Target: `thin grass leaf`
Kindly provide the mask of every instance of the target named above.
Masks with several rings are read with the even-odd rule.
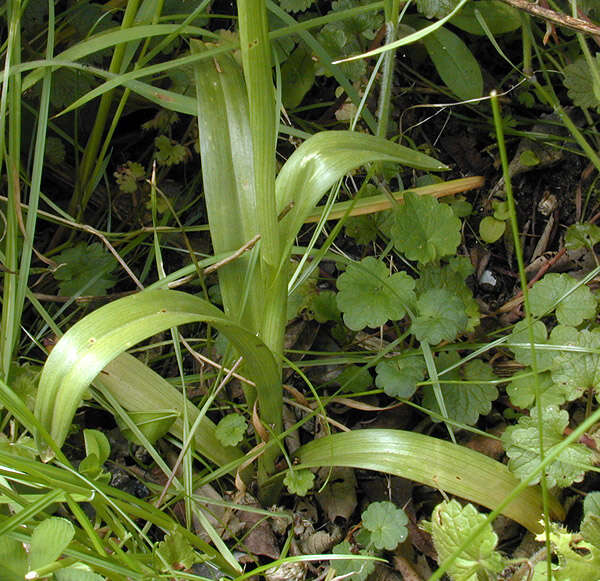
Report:
[[[418,433],[399,430],[369,429],[335,434],[307,443],[296,452],[300,462],[298,469],[322,466],[342,466],[379,471],[410,479],[467,499],[492,509],[498,505],[521,483],[505,465],[475,451],[438,439]],[[503,510],[504,514],[534,532],[541,531],[542,501],[539,488],[531,486]],[[555,517],[561,518],[565,512],[554,497],[549,497],[549,506]]]

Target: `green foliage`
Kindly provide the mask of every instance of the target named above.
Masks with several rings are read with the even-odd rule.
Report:
[[[288,12],[299,12],[304,11],[311,7],[315,0],[281,0],[280,4],[283,9]]]
[[[225,446],[235,446],[243,440],[247,427],[247,422],[240,414],[228,414],[221,419],[217,425],[215,432],[215,435],[220,442]]]
[[[361,367],[354,365],[347,365],[335,379],[336,383],[344,387],[344,392],[351,392],[355,393],[364,391],[372,385],[372,379],[368,369],[365,367]]]
[[[425,362],[421,356],[411,356],[409,357],[398,356],[391,358],[382,360],[376,367],[376,386],[384,390],[385,393],[391,397],[395,397],[408,399],[413,395],[417,388],[417,382],[424,380],[425,368]]]
[[[594,79],[587,62],[585,58],[581,56],[571,64],[567,65],[564,69],[564,83],[568,90],[568,95],[576,106],[587,108],[595,108],[600,113],[600,98],[599,89],[595,88]],[[594,65],[600,72],[600,54],[597,54]]]
[[[371,560],[361,560],[348,558],[350,559],[333,560],[330,562],[331,567],[335,569],[336,576],[340,577],[349,578],[353,581],[366,581],[367,577],[375,570],[375,562]],[[331,553],[338,555],[354,555],[351,545],[348,541],[344,541],[334,546]],[[368,555],[371,553],[361,548],[358,553],[360,555]]]
[[[91,479],[101,479],[106,482],[110,481],[110,474],[103,471],[103,465],[110,456],[110,444],[106,435],[98,430],[89,429],[85,429],[83,433],[84,437],[86,456],[79,465],[79,472],[87,477]]]
[[[350,264],[347,268],[346,272],[339,276],[336,284],[339,291],[337,297],[337,305],[342,312],[345,324],[352,330],[359,330],[367,326],[376,327],[383,325],[389,320],[396,321],[402,319],[406,313],[406,308],[415,302],[414,288],[416,283],[404,272],[388,275],[388,269],[384,263],[372,257],[367,257],[359,263]]]
[[[44,158],[47,163],[53,166],[60,166],[64,163],[66,155],[66,151],[64,143],[60,138],[49,136],[46,141],[46,147],[44,153]]]
[[[490,413],[492,402],[496,400],[498,396],[497,388],[488,382],[497,379],[490,367],[480,360],[468,361],[464,366],[456,368],[440,377],[441,386],[448,417],[460,423],[473,426],[481,416]],[[423,406],[441,415],[437,400],[432,387],[423,387]],[[441,352],[436,363],[437,368],[441,371],[459,361],[459,355],[455,352]],[[444,380],[465,381],[464,384],[449,383],[445,385]],[[433,421],[440,422],[440,418],[432,417]]]
[[[589,542],[596,547],[600,549],[600,491],[594,491],[592,492],[588,492],[584,500],[583,506],[584,510],[584,517],[580,527],[580,531],[585,541]]]
[[[438,562],[442,563],[459,548],[466,536],[486,521],[486,515],[480,514],[472,504],[468,504],[464,507],[456,500],[442,502],[436,506],[433,512],[431,521],[425,521],[420,524],[431,536],[438,555]],[[487,523],[481,532],[473,541],[449,567],[447,571],[452,581],[477,581],[482,578],[487,578],[491,575],[496,576],[505,566],[504,558],[496,550],[498,538],[490,523]]]
[[[499,0],[479,0],[476,2],[470,2],[465,5],[458,14],[453,17],[450,22],[455,26],[471,34],[480,35],[485,35],[486,33],[478,21],[475,11],[479,11],[480,15],[484,20],[487,27],[494,36],[504,34],[518,29],[522,23],[519,15],[519,11],[513,7],[505,4]]]
[[[320,323],[324,323],[328,321],[341,321],[342,316],[337,304],[336,294],[334,291],[326,290],[313,295],[309,307],[310,312],[315,320]]]
[[[426,18],[431,19],[433,18],[440,19],[448,15],[458,4],[459,0],[417,0],[417,8]]]
[[[485,216],[481,221],[479,227],[479,233],[483,241],[491,244],[500,239],[506,230],[506,223],[491,216]]]
[[[88,295],[98,296],[103,295],[116,284],[116,278],[111,274],[116,264],[114,257],[104,250],[100,244],[95,243],[88,245],[82,242],[61,252],[55,259],[59,266],[53,273],[54,278],[59,281],[59,293],[63,296],[73,296],[82,292]]]
[[[362,514],[362,524],[370,533],[370,541],[377,550],[394,550],[398,544],[403,542],[406,538],[408,533],[406,526],[408,522],[408,518],[405,512],[401,509],[396,507],[392,502],[385,501],[383,502],[372,502]]]
[[[125,193],[134,193],[138,188],[138,183],[145,178],[145,170],[143,166],[136,162],[129,161],[119,167],[117,171],[113,174],[120,190]]]
[[[509,426],[502,436],[502,441],[509,459],[509,468],[518,478],[525,479],[530,475],[540,461],[540,456],[537,408],[533,408],[530,416],[521,417],[517,425]],[[586,470],[592,460],[592,451],[581,444],[574,443],[570,445],[560,453],[556,460],[546,468],[546,478],[549,487],[565,487],[582,480]],[[565,429],[569,422],[569,416],[567,410],[561,410],[554,406],[548,406],[542,410],[543,442],[545,455],[555,446],[563,441]],[[540,478],[538,473],[533,482],[539,482]]]
[[[437,344],[444,340],[453,341],[459,333],[466,330],[468,319],[464,311],[464,305],[460,299],[444,289],[432,289],[425,292],[418,298],[416,309],[417,314],[412,323],[411,331],[420,342],[426,341],[431,344]]]
[[[423,41],[428,53],[434,64],[438,73],[448,88],[454,92],[461,100],[477,99],[483,95],[483,77],[477,60],[463,41],[451,31],[441,27],[424,37]]]
[[[305,95],[313,85],[315,78],[315,66],[311,53],[304,44],[299,44],[297,47],[281,67],[282,87],[282,100],[285,107],[293,109],[300,105]]]
[[[283,481],[288,490],[291,494],[295,494],[299,496],[305,496],[313,486],[315,477],[314,473],[306,469],[295,470],[297,469],[289,469],[286,474]]]
[[[182,145],[173,140],[169,139],[166,135],[160,135],[155,138],[155,158],[160,165],[168,166],[177,165],[187,160],[190,155],[189,151]]]
[[[577,223],[568,227],[565,236],[565,246],[569,249],[576,249],[586,247],[591,249],[600,242],[600,227],[595,224],[589,223]]]
[[[424,264],[437,261],[445,256],[454,254],[461,239],[461,224],[448,205],[441,204],[433,197],[407,193],[404,197],[404,203],[395,212],[395,222],[392,228],[391,235],[396,248],[410,260],[414,260]]]
[[[180,531],[167,533],[162,541],[157,544],[154,550],[154,560],[158,569],[164,572],[169,572],[173,570],[178,570],[182,568],[187,569],[191,568],[193,564],[200,562],[203,560],[193,549],[188,539],[185,538]]]
[[[577,282],[574,278],[566,274],[550,273],[535,284],[529,294],[532,314],[538,318],[556,309],[556,318],[560,324],[570,326],[577,326],[585,320],[593,318],[596,311],[596,301],[588,287],[581,284],[576,290],[572,291]]]
[[[536,392],[536,382],[534,377],[530,368],[526,368],[522,376],[514,377],[506,389],[512,404],[517,407],[525,409],[532,407],[535,402]],[[543,407],[554,405],[558,406],[563,404],[568,398],[562,386],[553,381],[550,371],[538,373],[537,379]],[[578,397],[577,391],[575,397]]]

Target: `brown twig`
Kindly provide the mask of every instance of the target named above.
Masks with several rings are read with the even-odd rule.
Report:
[[[501,0],[506,4],[557,25],[566,27],[576,31],[581,32],[595,36],[600,36],[600,27],[592,23],[582,19],[563,14],[541,6],[538,3],[527,0]]]

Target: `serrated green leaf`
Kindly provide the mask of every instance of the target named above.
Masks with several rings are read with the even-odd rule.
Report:
[[[184,146],[170,139],[165,135],[161,135],[155,138],[155,145],[156,149],[155,153],[155,157],[158,163],[162,165],[169,166],[180,164],[189,157],[189,152]]]
[[[588,287],[584,285],[579,286],[576,290],[565,296],[577,283],[576,279],[567,274],[552,273],[545,275],[543,279],[537,282],[529,292],[529,298],[533,315],[540,318],[556,307],[556,318],[560,324],[570,326],[577,326],[587,319],[593,318],[596,311],[596,301]]]
[[[600,98],[596,93],[594,89],[594,81],[587,62],[583,55],[574,62],[564,68],[564,77],[563,81],[568,90],[568,96],[576,106],[588,108],[596,108],[600,113]],[[600,72],[600,54],[596,54],[595,65]]]
[[[417,314],[411,325],[411,331],[420,342],[426,341],[431,344],[437,344],[444,340],[453,341],[459,333],[466,330],[468,319],[465,312],[463,303],[460,299],[444,289],[432,289],[423,293],[417,300]]]
[[[341,313],[337,305],[336,297],[336,293],[330,290],[326,290],[314,295],[309,306],[309,310],[316,321],[320,323],[324,323],[328,321],[341,321]]]
[[[520,320],[514,327],[509,339],[510,347],[514,354],[516,361],[525,365],[531,365],[533,358],[532,351],[530,346],[530,336],[527,320]],[[538,348],[536,351],[536,360],[538,365],[538,369],[544,369],[550,367],[554,358],[558,353],[544,350]],[[546,326],[540,321],[535,321],[532,326],[534,341],[536,345],[548,343],[548,339]],[[520,343],[524,346],[515,346]]]
[[[155,564],[161,571],[170,572],[173,568],[178,569],[182,567],[186,569],[190,568],[193,564],[201,561],[200,557],[195,553],[190,543],[179,531],[167,533],[162,541],[158,543],[155,549],[154,560]],[[166,563],[169,567],[164,567]]]
[[[335,569],[336,576],[346,578],[352,579],[352,581],[366,581],[367,577],[375,570],[375,563],[371,560],[359,560],[351,559],[338,559],[330,561],[330,566]],[[354,554],[348,541],[345,541],[333,547],[332,554],[347,555],[351,556]],[[368,555],[369,553],[361,549],[358,554]]]
[[[426,366],[422,356],[414,356],[406,357],[398,356],[393,358],[385,359],[376,365],[376,386],[384,390],[385,393],[391,397],[395,397],[408,399],[413,395],[416,390],[418,382],[424,379]]]
[[[561,386],[568,400],[572,401],[580,396],[588,389],[593,389],[597,394],[600,387],[600,355],[598,351],[600,347],[600,333],[584,330],[572,334],[563,344],[569,344],[588,349],[593,352],[562,351],[554,360],[554,367],[552,371],[552,380]]]
[[[116,261],[112,255],[105,251],[101,245],[95,243],[90,245],[80,243],[70,248],[65,250],[58,255],[55,260],[59,266],[53,273],[54,278],[59,281],[59,293],[64,296],[73,296],[81,292],[83,288],[86,295],[100,296],[105,295],[107,291],[114,286],[117,280],[111,273],[116,265]],[[93,283],[88,284],[93,277],[97,277]]]
[[[367,326],[376,327],[383,325],[389,320],[400,321],[406,314],[406,307],[411,305],[415,302],[414,288],[416,282],[404,272],[396,273],[390,276],[385,264],[373,257],[367,257],[359,263],[350,264],[345,273],[339,276],[336,284],[339,291],[337,297],[337,305],[342,312],[345,324],[352,330],[359,330]]]
[[[392,502],[385,501],[383,502],[372,502],[362,514],[362,522],[364,527],[370,531],[370,540],[377,550],[394,550],[398,544],[402,543],[406,539],[408,532],[406,526],[408,522],[408,518],[405,512],[401,509],[396,507]]]
[[[441,502],[435,508],[430,522],[421,523],[431,535],[438,557],[439,564],[447,560],[461,545],[465,537],[474,529],[480,526],[486,519],[486,515],[480,514],[474,506],[470,504],[463,506],[455,500]],[[504,558],[495,550],[498,538],[492,527],[491,523],[487,523],[479,535],[473,541],[447,569],[448,574],[453,581],[476,581],[481,578],[489,578],[489,574],[498,574],[505,567]]]
[[[537,412],[537,407],[531,411],[531,416],[524,416],[520,418],[518,424],[507,428],[502,436],[502,441],[509,459],[509,469],[522,479],[527,478],[531,473],[540,460],[539,438]],[[565,487],[582,480],[588,467],[592,460],[592,452],[582,444],[571,444],[559,454],[556,460],[546,467],[546,480],[550,488],[556,486]],[[555,406],[548,406],[542,410],[542,417],[544,454],[548,453],[554,446],[562,442],[564,438],[564,432],[569,422],[569,416],[567,410],[561,410]],[[532,482],[537,483],[540,479],[539,474]]]
[[[530,368],[525,368],[523,377],[515,377],[507,387],[506,390],[513,405],[519,408],[526,409],[532,407],[535,401],[536,383]],[[538,378],[539,388],[541,396],[542,406],[554,405],[559,406],[567,401],[567,397],[563,388],[560,384],[555,383],[552,379],[550,371],[538,373]]]
[[[584,247],[592,248],[600,242],[600,227],[595,224],[587,223],[577,223],[568,227],[565,236],[565,246],[569,249],[576,249]]]
[[[314,0],[281,0],[280,4],[281,8],[287,12],[299,12],[307,10],[314,2]]]
[[[441,386],[448,417],[462,424],[473,425],[478,421],[480,415],[485,415],[490,412],[492,402],[496,400],[498,396],[497,387],[487,382],[497,379],[490,367],[480,360],[473,360],[462,366],[440,376]],[[437,401],[432,387],[423,387],[423,406],[441,415]],[[439,355],[436,365],[440,371],[458,362],[460,358],[456,352],[444,352]],[[457,381],[464,380],[466,384],[443,384],[444,379]],[[432,416],[433,421],[437,422],[442,420]]]
[[[401,252],[410,260],[414,260],[424,264],[436,261],[445,256],[454,254],[461,239],[460,231],[461,225],[460,220],[456,218],[450,207],[444,204],[440,204],[435,198],[407,193],[404,197],[404,203],[395,212],[395,220],[391,232],[392,239],[396,247]]]
[[[441,27],[424,37],[423,42],[429,55],[432,60],[439,75],[448,88],[462,100],[477,99],[483,95],[483,79],[479,63],[467,46],[455,33]]]
[[[247,427],[247,422],[241,415],[233,413],[225,416],[218,423],[215,431],[215,435],[220,442],[225,446],[235,446],[242,441]]]
[[[298,470],[294,469],[289,469],[286,474],[283,481],[289,492],[304,497],[313,486],[315,477],[314,473],[309,470],[303,469]]]
[[[486,216],[481,221],[479,225],[479,233],[483,241],[491,244],[500,239],[506,230],[506,222],[497,219],[491,216]]]

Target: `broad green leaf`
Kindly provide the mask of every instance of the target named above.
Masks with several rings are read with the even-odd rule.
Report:
[[[299,469],[289,469],[287,472],[283,482],[291,494],[295,494],[299,496],[305,496],[312,487],[314,482],[315,477],[314,473],[309,470]]]
[[[517,476],[522,479],[528,477],[540,461],[540,443],[538,427],[537,408],[533,408],[530,416],[524,416],[520,418],[518,424],[507,428],[502,436],[502,441],[509,459],[509,468]],[[559,454],[558,458],[546,468],[546,477],[549,489],[555,486],[565,487],[582,480],[588,467],[592,461],[592,451],[581,444],[571,444]],[[565,438],[564,432],[569,422],[569,416],[567,410],[561,410],[555,406],[548,406],[542,410],[543,442],[545,455]],[[537,483],[540,479],[539,473],[533,481]]]
[[[584,510],[584,518],[580,527],[580,531],[586,541],[600,548],[600,491],[594,491],[586,493],[583,506]]]
[[[451,24],[471,34],[482,35],[486,34],[475,15],[477,10],[490,31],[494,35],[504,34],[518,29],[521,25],[521,19],[518,10],[498,0],[479,0],[476,2],[470,2],[456,15],[450,20]]]
[[[461,424],[472,425],[476,424],[480,415],[490,414],[492,402],[498,398],[498,390],[490,381],[497,379],[490,367],[480,360],[472,360],[462,366],[440,376],[442,392],[448,417]],[[432,387],[423,387],[423,407],[442,415]],[[454,352],[440,354],[436,363],[437,367],[440,371],[458,362],[460,358],[458,354]],[[465,381],[465,384],[444,383],[444,380]],[[435,417],[431,417],[434,422],[442,421]]]
[[[54,574],[56,581],[105,581],[106,578],[99,574],[95,573],[88,567],[80,563],[76,564],[76,565],[62,569],[57,570]]]
[[[353,581],[365,581],[375,568],[375,562],[371,560],[354,559],[350,558],[349,559],[338,559],[330,561],[330,566],[335,569],[336,577],[349,578]],[[333,547],[332,553],[336,555],[348,555],[351,557],[355,555],[349,542],[345,540],[341,543]],[[361,555],[370,555],[367,551],[361,549],[358,554]]]
[[[350,365],[346,365],[340,374],[334,380],[338,385],[343,386],[345,392],[355,392],[353,393],[364,391],[372,385],[373,381],[368,369],[364,366]]]
[[[473,291],[466,285],[466,279],[475,271],[468,257],[464,256],[451,256],[445,265],[429,264],[420,268],[420,275],[416,282],[415,292],[419,295],[430,289],[444,289],[462,300],[464,311],[469,319],[466,331],[473,332],[479,323],[480,319],[479,307],[473,296]]]
[[[444,289],[438,289],[434,288],[423,293],[417,300],[416,316],[411,325],[411,331],[420,342],[424,341],[431,344],[437,344],[444,340],[453,341],[461,332],[465,331],[468,321],[462,300]]]
[[[101,245],[96,243],[89,245],[85,243],[80,243],[70,248],[65,250],[55,257],[58,267],[53,273],[54,278],[59,281],[59,293],[64,296],[74,296],[82,291],[87,295],[105,295],[107,291],[114,286],[117,280],[111,273],[117,264],[113,256],[104,249]],[[100,275],[91,285],[87,283],[100,272]]]
[[[594,80],[587,62],[583,55],[574,62],[568,65],[564,69],[564,77],[563,81],[568,90],[568,95],[576,106],[586,108],[594,108],[600,112],[600,97],[594,89]],[[598,53],[594,62],[595,67],[600,71],[600,56]]]
[[[417,388],[417,383],[423,380],[426,366],[422,356],[411,356],[407,357],[398,356],[391,358],[382,360],[376,367],[377,374],[375,384],[380,388],[389,396],[408,399],[413,395]]]
[[[516,361],[525,365],[531,365],[533,360],[532,351],[530,345],[530,338],[528,324],[526,320],[520,320],[514,327],[509,340],[511,350],[513,351]],[[536,359],[538,367],[541,370],[550,367],[558,352],[543,350],[537,346],[546,344],[548,339],[546,326],[540,321],[535,321],[532,326],[534,340],[536,345]]]
[[[102,464],[110,457],[110,444],[105,434],[99,430],[89,429],[84,429],[83,433],[86,452],[86,455],[90,455],[94,454],[97,458],[100,464]]]
[[[550,273],[535,284],[529,293],[532,314],[537,317],[543,316],[555,308],[557,321],[561,324],[574,327],[580,325],[583,321],[594,317],[596,310],[596,302],[589,288],[582,284],[574,292],[570,292],[577,284],[577,280],[567,274]]]
[[[483,95],[483,77],[477,60],[462,40],[455,34],[441,27],[424,37],[423,41],[440,77],[448,87],[462,100],[476,99]]]
[[[154,560],[157,567],[161,570],[167,572],[171,572],[173,568],[177,569],[181,567],[188,569],[194,564],[201,561],[200,556],[195,553],[188,539],[178,532],[169,532],[162,541],[157,544],[155,549]],[[165,561],[168,565],[169,569],[165,569]]]
[[[436,506],[433,512],[431,521],[422,523],[426,531],[430,533],[438,556],[438,562],[442,563],[452,555],[460,546],[465,537],[474,529],[481,525],[486,519],[486,515],[479,513],[475,507],[470,503],[463,507],[460,503],[455,500],[441,502]],[[495,577],[505,566],[504,558],[496,550],[498,538],[492,527],[492,523],[487,523],[481,532],[473,541],[448,568],[447,572],[453,581],[476,581],[481,578],[490,578],[490,573]]]
[[[375,429],[364,429],[334,434],[312,441],[300,448],[296,454],[300,462],[300,467],[343,466],[388,473],[416,481],[461,497],[490,508],[495,508],[520,482],[503,464],[475,451],[424,434],[399,430]],[[542,512],[540,490],[536,487],[529,487],[504,509],[503,513],[532,531],[538,532],[542,529],[539,523]],[[563,509],[554,497],[550,497],[550,510],[560,517],[563,513]]]
[[[408,192],[404,197],[404,203],[395,212],[395,220],[391,233],[392,239],[396,247],[401,252],[410,260],[414,260],[424,264],[437,261],[442,257],[454,254],[461,239],[461,222],[454,214],[449,206],[440,203],[432,197],[424,197]]]
[[[226,336],[244,357],[244,372],[260,387],[258,394],[261,416],[266,423],[273,423],[277,419],[268,417],[266,410],[270,410],[282,397],[278,369],[271,354],[258,337],[244,329],[226,317],[216,307],[197,297],[177,291],[145,291],[118,300],[101,307],[75,324],[60,340],[50,354],[41,375],[36,410],[36,415],[58,444],[62,445],[84,392],[97,375],[114,359],[129,347],[157,333],[183,324],[202,321],[213,325]],[[253,405],[255,394],[251,390],[247,392],[249,405]],[[219,448],[216,455],[222,455]]]
[[[404,510],[396,507],[392,502],[372,502],[362,514],[362,522],[364,527],[371,532],[370,539],[374,546],[378,550],[394,550],[398,544],[402,543],[406,539],[408,532],[406,526],[408,522],[408,518]]]
[[[385,264],[373,257],[367,257],[359,263],[350,264],[347,268],[346,272],[340,275],[336,283],[339,290],[337,297],[337,305],[343,313],[344,321],[351,330],[359,330],[367,326],[376,327],[383,325],[389,320],[398,321],[406,315],[406,307],[412,305],[415,299],[413,290],[416,282],[405,273],[401,272],[390,275]]]
[[[2,565],[0,568],[0,581],[14,581],[17,579],[24,579],[28,569],[27,564],[27,554],[22,543],[3,535],[0,544],[0,561]]]
[[[479,225],[479,233],[483,241],[491,244],[500,239],[506,230],[506,222],[497,219],[491,216],[486,216],[481,221]]]
[[[180,415],[176,410],[155,408],[151,411],[130,411],[129,416],[148,441],[153,444],[159,439],[166,435],[171,429],[174,423]],[[116,421],[123,436],[128,440],[141,446],[142,443],[130,428],[126,426],[122,420],[117,416]],[[108,373],[105,367],[105,373]]]
[[[325,323],[328,321],[341,321],[341,314],[336,302],[336,292],[329,290],[324,290],[313,296],[309,306],[309,310],[316,321],[320,323]]]
[[[63,518],[52,517],[43,521],[35,527],[31,539],[31,544],[29,556],[29,566],[30,570],[35,570],[44,566],[49,565],[57,560],[72,540],[75,534],[75,529],[71,522]]]
[[[568,227],[565,236],[565,246],[569,249],[576,249],[584,247],[592,248],[600,242],[600,227],[595,224],[589,223],[577,223]]]
[[[361,166],[376,161],[397,163],[404,166],[433,171],[441,171],[447,169],[445,165],[430,157],[419,152],[378,137],[351,131],[328,131],[315,134],[304,142],[288,159],[279,173],[276,183],[277,207],[278,212],[289,210],[280,223],[281,240],[285,242],[290,249],[299,230],[324,194],[340,179],[348,172]],[[287,251],[282,256],[287,260]]]
[[[569,401],[576,399],[588,389],[593,389],[598,396],[600,385],[600,333],[583,330],[573,335],[569,343],[583,349],[589,349],[590,352],[572,351],[565,350],[555,358],[552,373],[552,378],[555,383],[561,385]]]
[[[513,405],[520,408],[525,409],[532,407],[535,401],[536,387],[535,379],[530,368],[525,368],[523,376],[513,377],[510,384],[507,386],[506,391]],[[543,406],[554,405],[558,406],[563,404],[568,398],[563,387],[553,381],[550,371],[546,371],[538,374],[538,381],[542,404]],[[581,395],[576,391],[576,397]]]
[[[293,109],[299,106],[305,95],[313,85],[315,78],[315,66],[312,57],[312,53],[308,50],[304,44],[299,44],[292,54],[288,58],[281,68],[282,96],[282,100],[285,107]]]
[[[416,2],[418,11],[422,13],[427,19],[438,18],[442,18],[448,15],[458,4],[458,0],[418,0]]]
[[[217,425],[215,435],[224,446],[235,446],[241,442],[247,428],[247,421],[240,415],[235,413],[231,413],[222,418]]]

